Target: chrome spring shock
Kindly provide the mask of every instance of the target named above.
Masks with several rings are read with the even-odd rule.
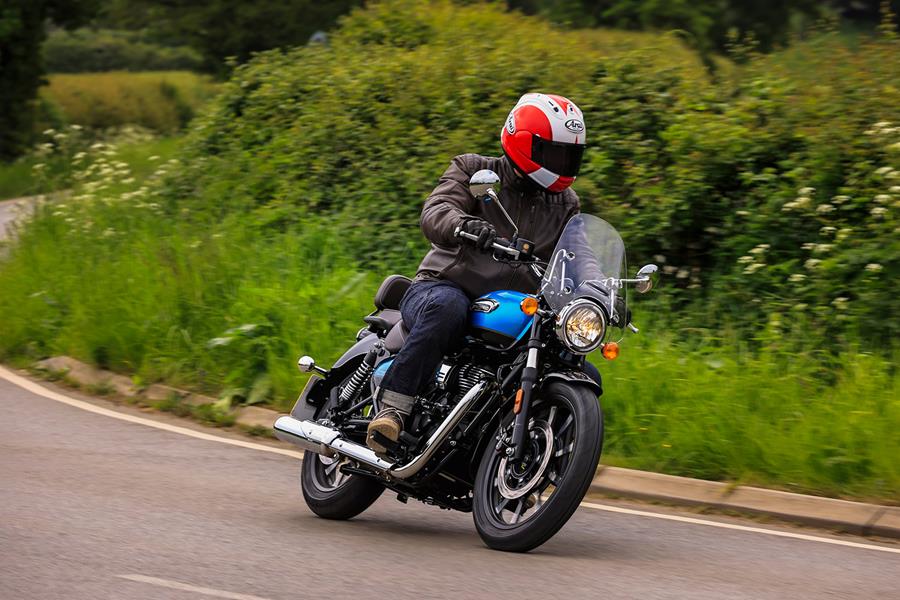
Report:
[[[364,357],[360,365],[352,375],[342,389],[339,398],[341,404],[347,403],[353,401],[357,396],[364,383],[366,383],[374,370],[376,360],[381,350],[381,344],[377,343]]]

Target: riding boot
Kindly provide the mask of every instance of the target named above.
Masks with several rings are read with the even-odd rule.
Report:
[[[396,443],[403,429],[405,418],[411,413],[415,399],[414,397],[383,389],[379,389],[376,393],[376,398],[380,393],[380,403],[381,407],[378,413],[367,428],[367,445],[378,454],[385,454],[388,448],[377,440],[374,434],[378,433],[392,442]]]

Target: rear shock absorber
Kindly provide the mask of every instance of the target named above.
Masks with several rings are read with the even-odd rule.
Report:
[[[363,384],[367,381],[374,370],[375,364],[378,356],[381,352],[382,344],[380,341],[374,344],[364,357],[360,365],[343,387],[340,394],[339,399],[341,404],[348,403],[356,399]]]

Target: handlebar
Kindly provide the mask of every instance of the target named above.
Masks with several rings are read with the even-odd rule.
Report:
[[[505,244],[501,243],[502,239],[499,241],[494,241],[491,246],[494,250],[499,251],[510,256],[513,260],[517,260],[521,257],[522,253],[520,250],[510,246],[508,242]],[[455,237],[460,237],[474,241],[478,241],[478,236],[462,231],[461,227],[457,227],[454,233]]]

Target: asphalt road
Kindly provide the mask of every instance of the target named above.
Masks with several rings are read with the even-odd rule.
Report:
[[[0,597],[4,600],[45,599],[198,599],[216,597],[242,600],[316,598],[760,598],[900,598],[900,554],[612,512],[583,507],[554,539],[529,555],[510,555],[484,548],[469,517],[412,502],[404,506],[387,494],[362,516],[349,522],[329,522],[313,516],[304,505],[298,491],[298,462],[291,457],[203,440],[95,414],[36,395],[0,379]],[[768,524],[764,528],[874,545],[878,542]],[[712,521],[761,525],[726,517],[703,517]],[[664,513],[665,509],[617,503]]]

